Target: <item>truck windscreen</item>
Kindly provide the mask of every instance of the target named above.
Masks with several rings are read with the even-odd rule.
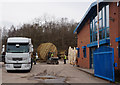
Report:
[[[13,43],[8,43],[7,46],[6,52],[9,53],[25,53],[29,52],[29,44],[27,43],[17,43],[19,44]]]

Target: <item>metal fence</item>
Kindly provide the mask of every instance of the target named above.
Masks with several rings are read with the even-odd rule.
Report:
[[[114,70],[114,49],[106,46],[101,46],[101,47],[95,50],[94,53],[94,74],[95,76],[103,78],[113,82],[115,81]]]

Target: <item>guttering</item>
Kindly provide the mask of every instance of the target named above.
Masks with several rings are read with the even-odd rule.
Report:
[[[88,9],[82,18],[80,22],[75,29],[73,33],[76,34],[77,31],[77,35],[79,33],[78,29],[81,30],[82,28],[82,27],[86,21],[86,19],[87,21],[89,17],[92,16],[93,13],[90,13],[94,11],[92,8],[95,6],[97,6],[97,2],[93,2]],[[100,0],[99,3],[100,5],[101,2],[105,2],[105,0]]]

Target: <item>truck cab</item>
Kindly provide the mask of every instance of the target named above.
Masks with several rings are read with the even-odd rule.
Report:
[[[5,60],[5,66],[7,71],[14,70],[26,70],[30,71],[32,67],[32,58],[33,46],[31,42],[31,39],[30,38],[18,37],[10,37],[12,38],[8,38],[7,41],[6,49]]]

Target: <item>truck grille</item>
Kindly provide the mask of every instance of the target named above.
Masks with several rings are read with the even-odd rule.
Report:
[[[13,58],[13,61],[22,61],[22,58]]]
[[[14,64],[14,68],[21,68],[21,64]]]

